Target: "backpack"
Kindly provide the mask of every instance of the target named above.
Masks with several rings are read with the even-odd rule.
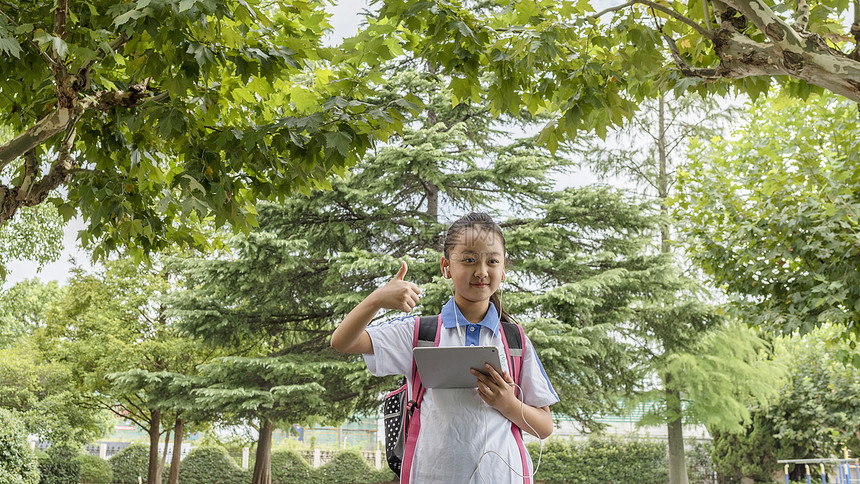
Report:
[[[386,459],[390,468],[400,477],[404,461],[407,462],[407,476],[408,467],[411,463],[420,425],[420,418],[412,419],[412,415],[419,406],[423,398],[425,389],[421,383],[417,368],[413,359],[412,370],[412,390],[413,400],[408,400],[408,388],[406,383],[385,396],[383,402],[383,413],[386,454]],[[514,381],[519,385],[522,362],[524,334],[521,325],[502,320],[500,333],[508,362],[509,371]],[[435,316],[416,317],[413,339],[413,347],[426,346],[438,346],[442,323],[441,315]],[[512,430],[519,445],[525,470],[525,455],[522,440],[521,430],[512,423]]]

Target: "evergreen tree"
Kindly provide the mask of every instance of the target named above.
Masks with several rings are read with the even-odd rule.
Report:
[[[258,205],[260,228],[249,235],[233,238],[230,251],[215,259],[177,260],[175,267],[188,277],[189,288],[171,302],[186,331],[234,355],[217,359],[201,368],[204,387],[196,391],[201,405],[221,409],[244,421],[257,421],[261,431],[253,483],[267,483],[271,430],[280,423],[343,419],[357,412],[376,412],[381,391],[394,386],[393,380],[371,378],[358,357],[337,354],[328,348],[329,334],[346,313],[397,270],[400,258],[409,260],[409,277],[424,289],[418,313],[434,314],[451,295],[438,267],[446,223],[469,210],[493,211],[506,233],[509,254],[508,285],[501,297],[506,309],[519,316],[546,363],[546,367],[563,400],[556,410],[577,417],[585,426],[595,426],[593,415],[613,409],[618,396],[640,379],[629,346],[617,334],[618,323],[632,316],[634,307],[664,271],[663,258],[643,253],[653,221],[615,192],[599,188],[555,190],[555,177],[571,162],[553,156],[527,139],[508,142],[485,108],[452,103],[450,93],[428,67],[421,70],[404,70],[393,75],[391,97],[415,96],[429,108],[396,139],[360,164],[344,179],[332,181],[332,190],[288,199],[284,205]]]

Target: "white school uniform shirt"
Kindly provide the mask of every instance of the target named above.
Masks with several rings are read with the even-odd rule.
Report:
[[[511,422],[499,412],[483,402],[475,388],[467,389],[426,389],[419,411],[421,423],[409,479],[409,483],[483,483],[490,484],[523,483],[523,478],[516,474],[531,476],[532,468],[531,458],[527,455],[528,468],[524,473],[518,445],[511,431]],[[374,353],[363,355],[370,373],[376,376],[405,375],[410,393],[412,386],[411,376],[413,361],[412,356],[414,329],[414,316],[406,316],[366,328],[372,340]],[[459,310],[452,297],[441,311],[443,323],[439,337],[439,346],[497,346],[500,355],[505,355],[500,329],[499,317],[494,305],[490,304],[485,318],[478,324],[470,324]],[[523,356],[520,384],[523,403],[536,407],[547,406],[560,401],[527,337],[523,343]],[[501,358],[502,370],[509,372],[509,358]],[[458,334],[457,323],[463,334]],[[480,462],[479,472],[474,472]]]

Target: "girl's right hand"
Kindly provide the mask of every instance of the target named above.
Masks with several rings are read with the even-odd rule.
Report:
[[[418,302],[421,289],[415,284],[404,280],[408,267],[405,261],[401,261],[401,266],[398,272],[389,282],[375,290],[371,295],[376,301],[378,307],[385,309],[401,310],[407,313],[411,312]]]
[[[370,354],[374,352],[371,338],[365,329],[380,309],[386,309],[401,310],[408,313],[415,307],[419,299],[420,289],[417,285],[404,280],[407,270],[407,265],[402,260],[400,270],[389,282],[378,288],[369,295],[349,313],[333,332],[330,343],[335,350],[344,353],[357,353]]]

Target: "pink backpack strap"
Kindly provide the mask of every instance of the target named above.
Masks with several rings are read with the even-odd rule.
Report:
[[[509,369],[512,378],[517,385],[520,385],[521,377],[522,362],[525,349],[525,336],[522,326],[515,324],[519,332],[523,348],[518,356],[511,357],[511,352],[504,329],[500,328],[500,332],[507,361],[514,367]],[[528,461],[527,454],[522,437],[522,430],[511,421],[511,430],[517,444],[520,453],[522,465],[522,469],[524,476],[528,471]],[[531,484],[532,480],[530,475],[526,475],[523,480],[523,484]],[[520,398],[523,398],[520,388]]]
[[[411,415],[409,423],[406,445],[404,449],[400,477],[400,482],[408,484],[410,481],[410,474],[419,432],[420,432],[420,411],[418,411],[426,389],[420,384],[420,378],[414,358],[412,364],[413,386],[413,405],[415,410]],[[442,327],[442,317],[440,313],[437,320],[437,325],[434,343],[434,347],[438,346]],[[417,346],[419,337],[420,318],[416,316],[413,343],[413,348]]]

